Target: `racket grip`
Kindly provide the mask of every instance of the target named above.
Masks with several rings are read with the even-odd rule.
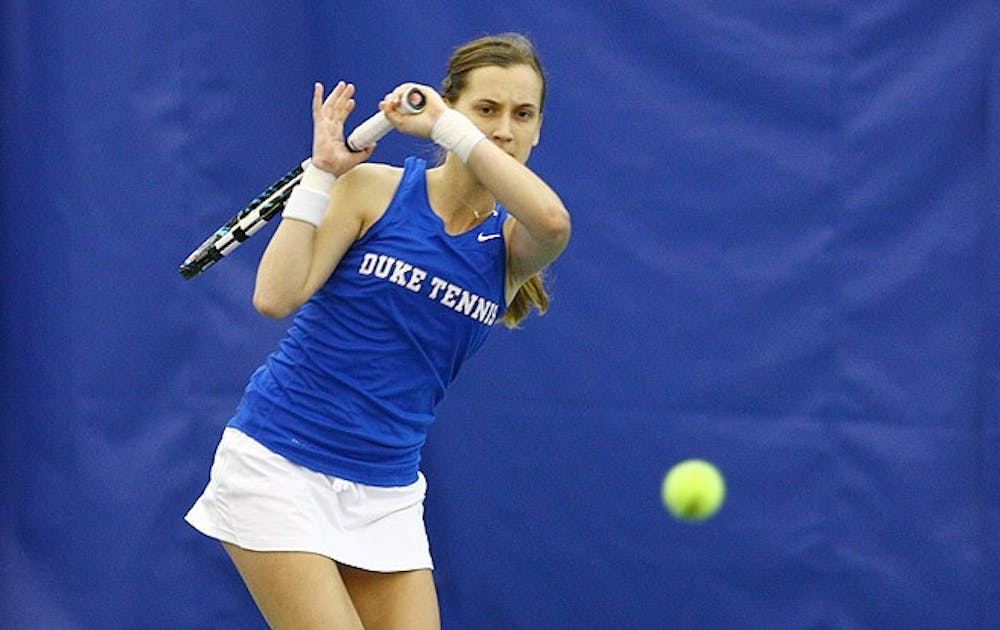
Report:
[[[353,130],[344,143],[351,152],[361,152],[376,142],[394,128],[383,112],[379,111]],[[422,111],[426,103],[426,97],[417,87],[411,87],[404,94],[399,107],[400,111],[407,114],[414,114]]]

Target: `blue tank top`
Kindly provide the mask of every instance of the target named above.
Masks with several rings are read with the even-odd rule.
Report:
[[[506,260],[502,228],[508,213],[499,206],[486,221],[464,233],[450,236],[428,202],[424,160],[407,158],[402,179],[384,215],[349,249],[324,285],[299,309],[285,338],[254,374],[229,425],[245,432],[275,452],[312,470],[371,485],[398,486],[416,482],[422,447],[437,404],[465,361],[482,345],[496,320],[503,314]]]

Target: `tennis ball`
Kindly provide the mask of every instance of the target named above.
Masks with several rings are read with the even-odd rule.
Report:
[[[697,459],[688,459],[673,466],[664,477],[661,489],[662,500],[671,514],[678,519],[686,521],[702,521],[712,516],[721,508],[726,492],[725,481],[718,469],[708,461]]]

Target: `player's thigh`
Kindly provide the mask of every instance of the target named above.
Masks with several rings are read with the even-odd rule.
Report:
[[[252,551],[227,543],[223,543],[260,610],[270,626],[275,629],[350,628],[361,629],[362,625],[335,563],[322,555],[300,552],[264,552]]]
[[[367,630],[439,630],[440,618],[436,591],[431,570],[427,569],[387,573],[373,572],[339,564],[341,574],[353,602]]]

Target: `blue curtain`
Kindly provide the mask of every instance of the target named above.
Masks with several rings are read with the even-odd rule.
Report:
[[[453,386],[426,446],[427,517],[445,628],[986,628],[1000,618],[1000,53],[996,2],[681,2],[610,5],[602,2],[387,4],[294,1],[233,7],[173,2],[102,3],[8,2],[2,5],[2,380],[0,551],[0,626],[14,628],[252,628],[264,625],[222,549],[181,520],[207,479],[213,450],[249,376],[288,326],[257,316],[249,304],[254,270],[271,227],[198,279],[181,280],[176,266],[216,226],[309,152],[311,82],[354,81],[358,87],[357,124],[393,86],[408,79],[437,85],[453,45],[488,32],[516,30],[534,37],[549,74],[542,139],[529,164],[559,191],[574,217],[574,239],[549,272],[552,311],[514,331],[498,330]],[[729,500],[716,518],[696,526],[673,522],[658,500],[660,479],[673,462],[695,456],[713,460],[728,478]],[[374,159],[397,164],[427,144],[395,134],[383,141]]]

